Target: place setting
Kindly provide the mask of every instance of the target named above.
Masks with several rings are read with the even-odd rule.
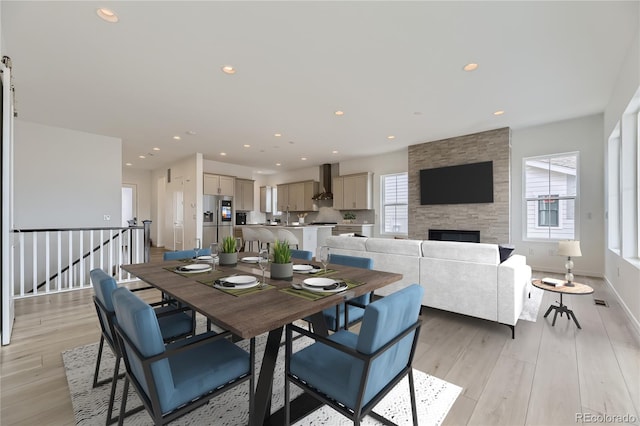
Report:
[[[348,290],[363,284],[363,283],[345,279],[336,278],[336,279],[321,277],[314,277],[310,278],[307,278],[299,282],[293,282],[289,288],[281,289],[280,291],[310,300],[317,300],[333,294],[340,293]]]

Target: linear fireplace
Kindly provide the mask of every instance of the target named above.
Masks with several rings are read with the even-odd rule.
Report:
[[[480,231],[458,230],[441,230],[429,229],[428,234],[428,240],[451,241],[467,242],[480,243]]]

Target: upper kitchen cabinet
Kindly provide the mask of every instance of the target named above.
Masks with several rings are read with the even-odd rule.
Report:
[[[372,177],[371,173],[361,173],[357,174],[340,176],[333,179],[333,208],[340,210],[352,209],[359,210],[372,209]]]
[[[260,212],[271,213],[273,209],[272,196],[272,186],[260,186]]]
[[[209,174],[204,174],[204,185],[203,183],[204,190],[204,194],[209,195],[223,195],[234,196],[234,184],[235,178],[229,176],[225,176]]]
[[[277,186],[277,199],[278,210],[282,212],[287,210],[292,211],[312,211],[314,208],[312,197],[318,192],[318,181],[304,181],[302,182],[296,182],[285,184],[281,184]]]
[[[235,196],[236,210],[243,211],[252,211],[254,208],[254,180],[239,179],[235,179],[235,190],[236,188]]]

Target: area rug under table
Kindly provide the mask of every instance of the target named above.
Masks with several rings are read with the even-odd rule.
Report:
[[[95,343],[66,351],[62,353],[77,425],[103,425],[105,421],[110,389],[110,384],[103,385],[94,389],[91,387],[98,345]],[[248,423],[248,381],[211,400],[208,404],[174,421],[171,425],[204,425],[227,426],[244,425]],[[419,425],[439,425],[444,419],[462,389],[445,381],[414,369],[414,374]],[[374,411],[400,425],[411,424],[411,410],[408,387],[408,381],[405,377],[378,405]],[[345,417],[328,407],[323,407],[299,421],[296,425],[325,425],[329,426],[354,424]],[[272,413],[284,405],[284,348],[280,349],[275,371],[273,388]],[[107,347],[103,356],[100,378],[110,377],[113,372],[114,357]],[[142,411],[126,418],[125,425],[153,425],[146,411]],[[126,404],[129,409],[140,405],[140,400],[131,390]],[[256,354],[261,355],[266,341],[266,334],[256,338]],[[306,338],[294,339],[294,351],[303,348],[312,342]],[[118,411],[124,381],[119,379],[115,406]],[[377,425],[382,424],[368,416],[361,424],[366,425]],[[301,393],[300,389],[292,384],[291,393],[293,399]],[[244,341],[237,344],[243,348],[248,349],[248,342]],[[256,374],[258,374],[261,361],[257,355]],[[122,362],[121,371],[125,368]]]

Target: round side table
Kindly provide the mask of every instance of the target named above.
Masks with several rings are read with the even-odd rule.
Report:
[[[561,317],[565,312],[567,315],[567,320],[572,319],[580,330],[581,327],[573,311],[563,304],[563,294],[582,295],[591,294],[595,291],[590,286],[576,282],[572,282],[572,286],[556,286],[543,283],[541,280],[538,279],[531,281],[534,286],[543,290],[558,293],[560,294],[560,298],[559,305],[551,305],[545,313],[544,318],[546,318],[552,310],[555,310],[552,326],[554,326],[559,312]]]

